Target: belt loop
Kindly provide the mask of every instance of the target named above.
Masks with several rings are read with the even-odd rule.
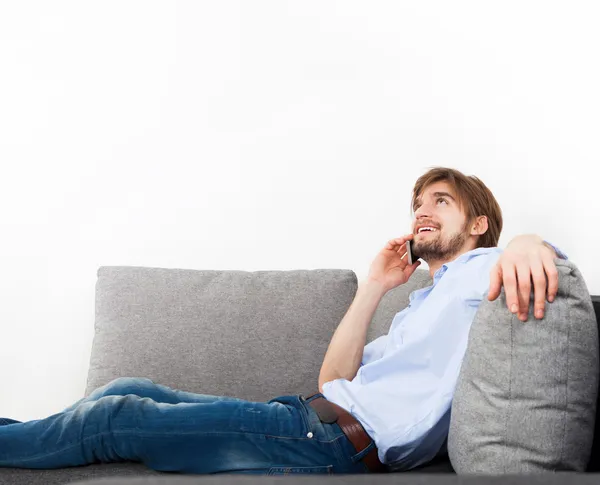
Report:
[[[375,448],[375,444],[373,440],[371,440],[369,444],[362,450],[357,452],[352,458],[353,462],[357,462],[362,460],[369,452]]]
[[[317,394],[312,394],[312,395],[306,398],[304,398],[304,401],[307,403],[309,403],[315,399],[319,398],[320,397],[325,397],[320,393],[315,393]]]

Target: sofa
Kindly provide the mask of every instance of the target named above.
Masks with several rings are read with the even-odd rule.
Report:
[[[95,329],[85,396],[98,387],[122,377],[144,377],[176,389],[262,401],[286,394],[314,395],[321,364],[332,335],[353,300],[359,284],[355,272],[343,269],[269,271],[201,270],[124,266],[101,266],[97,272],[95,303]],[[582,483],[600,478],[600,420],[596,419],[598,388],[598,321],[600,297],[591,297],[575,263],[555,259],[559,273],[559,293],[556,302],[547,305],[545,320],[518,321],[506,308],[504,293],[494,302],[482,301],[469,336],[469,345],[456,391],[461,406],[453,402],[451,430],[447,446],[429,463],[407,472],[323,477],[298,476],[290,479],[303,481],[328,480],[347,483],[387,482],[392,483],[552,483],[565,475]],[[183,483],[261,483],[282,480],[278,477],[184,475],[154,471],[139,463],[97,463],[79,467],[48,470],[0,468],[0,484],[29,485],[75,484],[116,485]],[[530,477],[528,464],[536,461],[529,456],[508,459],[501,469],[497,465],[501,453],[514,452],[517,445],[531,453],[530,435],[543,447],[556,438],[543,434],[549,428],[561,430],[560,439],[575,440],[575,448],[571,447],[573,462],[584,463],[584,470],[570,471],[565,443],[560,444],[559,457],[542,465],[555,473]],[[408,305],[411,291],[432,284],[428,271],[418,269],[408,283],[387,292],[376,311],[368,335],[368,342],[387,332],[394,315]],[[550,364],[558,371],[545,374],[539,384],[563,389],[550,404],[526,396],[540,371],[531,362],[520,363],[519,359],[531,359],[524,350],[528,339],[544,343],[536,347],[548,347],[548,355],[537,355],[543,373]],[[496,438],[480,446],[482,436],[473,436],[473,430],[485,430],[487,421],[494,433],[512,433],[502,445]],[[513,356],[508,360],[522,367],[505,370],[506,355],[491,348],[506,338]],[[539,432],[519,434],[521,417],[526,416]],[[532,450],[544,459],[559,448],[555,443],[552,448]],[[504,418],[501,432],[491,425],[501,411]],[[571,405],[570,395],[579,394],[570,416],[564,408]],[[524,409],[512,398],[522,392]],[[488,367],[484,358],[504,361]],[[456,462],[467,475],[454,473]],[[469,475],[467,466],[482,466]],[[487,378],[493,371],[500,385]],[[504,404],[500,404],[503,392],[510,392]],[[553,403],[558,403],[559,414],[552,414]],[[482,402],[490,405],[483,408],[473,412]],[[507,374],[516,376],[522,381],[507,379]],[[558,362],[568,352],[568,362]],[[484,389],[483,381],[496,388]],[[477,455],[479,447],[488,451]],[[565,373],[558,370],[565,363]]]

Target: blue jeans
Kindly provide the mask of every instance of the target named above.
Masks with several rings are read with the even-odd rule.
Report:
[[[302,396],[282,396],[267,402],[251,402],[235,398],[211,396],[175,390],[144,378],[118,378],[101,387],[61,412],[44,419],[0,426],[0,467],[51,469],[101,463],[131,461],[140,462],[157,471],[193,474],[224,473],[288,474],[293,473],[365,473],[369,471],[361,460],[374,445],[373,441],[365,450],[356,450],[337,424],[322,423],[308,402],[321,394],[306,399]]]

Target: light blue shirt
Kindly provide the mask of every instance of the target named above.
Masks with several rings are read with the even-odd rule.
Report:
[[[444,448],[449,429],[451,402],[466,349],[470,327],[480,304],[489,292],[490,272],[502,252],[499,247],[474,249],[443,265],[434,273],[433,285],[411,292],[409,306],[395,315],[388,333],[365,345],[361,366],[353,380],[337,379],[323,384],[323,395],[329,400],[341,406],[358,419],[377,445],[380,461],[390,466],[391,470],[406,470],[430,461]],[[555,248],[559,256],[566,259],[566,255]]]

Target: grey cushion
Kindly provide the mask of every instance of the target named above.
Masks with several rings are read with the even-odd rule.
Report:
[[[352,270],[332,269],[251,272],[228,270],[224,271],[115,266],[99,267],[96,288],[96,322],[86,394],[118,377],[147,377],[158,383],[177,389],[199,393],[231,396],[250,400],[263,401],[282,395],[298,393],[308,395],[318,391],[318,376],[324,355],[334,332],[354,298],[357,288],[357,277]]]
[[[141,478],[164,477],[166,473],[153,470],[140,463],[130,462],[122,463],[95,464],[73,467],[54,469],[33,469],[11,468],[0,468],[0,485],[62,485],[78,481],[85,483],[94,482],[100,479],[111,478],[124,483],[133,478]],[[167,476],[173,476],[172,472]]]
[[[584,471],[589,457],[593,438],[598,380],[598,331],[591,299],[581,273],[572,262],[556,259],[559,276],[558,298],[552,303],[547,302],[544,320],[535,320],[530,314],[527,322],[521,322],[507,310],[504,292],[493,303],[485,299],[478,310],[470,331],[467,351],[461,369],[452,406],[448,450],[452,465],[457,473],[533,473],[560,470]]]

